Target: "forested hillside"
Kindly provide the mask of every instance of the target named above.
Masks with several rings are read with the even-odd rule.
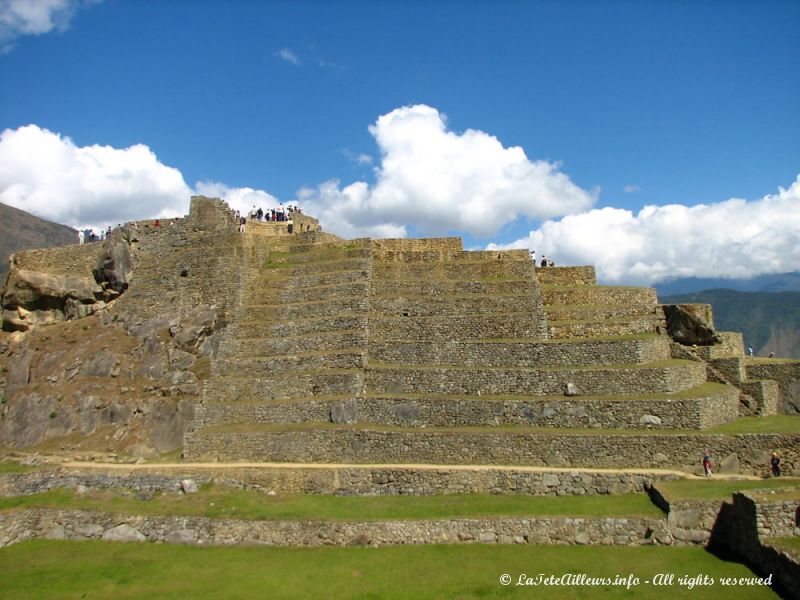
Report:
[[[712,304],[716,329],[722,331],[741,331],[744,335],[745,345],[751,345],[758,356],[766,356],[773,351],[777,357],[800,358],[800,292],[791,291],[781,292],[744,292],[728,289],[713,289],[689,294],[662,296],[658,296],[661,303],[703,303]]]

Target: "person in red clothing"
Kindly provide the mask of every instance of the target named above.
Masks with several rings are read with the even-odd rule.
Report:
[[[710,450],[706,449],[703,456],[702,462],[704,470],[705,475],[709,478],[712,474],[712,468],[713,467],[710,456]]]

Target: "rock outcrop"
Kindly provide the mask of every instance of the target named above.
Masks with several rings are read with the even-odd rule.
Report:
[[[3,328],[12,331],[25,331],[37,325],[53,324],[86,316],[105,306],[102,287],[89,278],[75,275],[52,275],[18,268],[12,264],[2,302],[3,310]]]
[[[130,228],[126,227],[121,229],[115,229],[105,241],[96,266],[93,270],[95,281],[102,286],[108,295],[115,296],[125,291],[128,287],[134,268],[130,247],[132,232]]]
[[[714,329],[711,306],[703,304],[680,304],[676,305],[664,305],[663,309],[666,317],[668,333],[673,340],[685,345],[712,345],[721,341]]]
[[[29,447],[44,443],[51,439],[79,435],[76,443],[83,448],[123,450],[135,455],[146,455],[180,448],[185,429],[193,420],[195,403],[200,392],[200,381],[208,370],[208,357],[214,352],[224,323],[212,306],[200,306],[185,314],[169,313],[155,319],[139,320],[126,315],[104,313],[87,319],[65,323],[57,328],[40,328],[8,335],[0,347],[0,364],[6,365],[0,381],[4,388],[4,401],[0,409],[0,446]]]

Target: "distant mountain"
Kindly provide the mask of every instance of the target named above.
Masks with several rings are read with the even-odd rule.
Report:
[[[694,293],[675,295],[663,295],[659,292],[659,301],[663,303],[703,303],[712,305],[716,329],[720,331],[741,331],[744,335],[745,345],[751,345],[758,356],[768,356],[771,351],[778,357],[800,359],[800,291],[762,292],[746,292],[729,289],[711,289]]]
[[[0,203],[0,290],[4,289],[6,276],[8,271],[8,259],[11,254],[19,250],[36,248],[53,247],[77,243],[78,239],[78,232],[69,227],[44,220],[16,208]]]
[[[763,275],[748,279],[693,278],[683,278],[659,283],[654,286],[660,296],[685,294],[707,290],[727,289],[750,292],[767,292],[800,291],[800,272],[789,272],[787,273]]]

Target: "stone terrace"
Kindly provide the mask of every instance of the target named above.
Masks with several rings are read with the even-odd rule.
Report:
[[[708,379],[707,362],[695,355],[675,357],[653,289],[597,286],[593,267],[535,269],[525,251],[466,252],[458,238],[345,241],[317,231],[274,235],[255,224],[241,237],[241,296],[206,385],[195,428],[184,437],[187,459],[383,462],[436,462],[570,466],[671,466],[695,469],[697,449],[710,442],[701,435],[677,441],[658,430],[699,430],[737,418],[741,390],[717,378]],[[772,437],[747,444],[748,451],[759,453],[793,442]],[[578,395],[564,395],[567,382],[579,387]],[[632,437],[618,430],[636,430]]]

